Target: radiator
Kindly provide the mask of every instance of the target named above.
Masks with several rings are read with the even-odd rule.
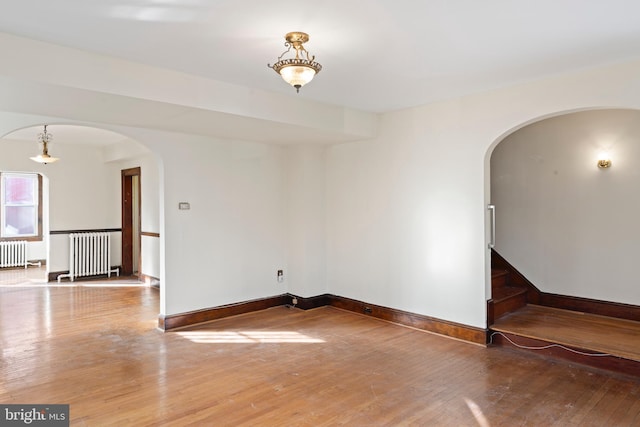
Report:
[[[91,233],[73,233],[69,235],[69,274],[61,274],[57,276],[57,281],[60,282],[61,278],[68,277],[72,282],[77,277],[100,275],[106,274],[110,278],[113,271],[119,275],[119,268],[111,269],[111,237],[109,232],[93,232]]]
[[[28,264],[27,259],[27,241],[8,241],[4,242],[0,242],[0,267],[22,267],[27,268]]]

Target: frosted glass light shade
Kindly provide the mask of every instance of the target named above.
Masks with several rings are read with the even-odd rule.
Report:
[[[59,158],[52,157],[47,154],[38,154],[40,155],[34,157],[30,157],[30,159],[36,162],[44,164],[53,163],[59,160]]]
[[[303,44],[309,40],[308,34],[301,32],[290,32],[285,35],[286,42],[285,45],[289,48],[278,57],[278,61],[272,65],[266,64],[280,75],[285,81],[295,88],[298,93],[300,88],[308,83],[313,79],[315,75],[321,71],[322,65],[315,61],[315,56],[311,56],[308,51],[304,48]],[[290,52],[293,47],[296,57],[283,59],[284,55]]]
[[[48,145],[51,141],[53,139],[53,135],[47,133],[47,125],[44,125],[44,131],[38,135],[38,139],[42,146],[42,153],[34,157],[30,157],[30,159],[36,162],[44,164],[53,163],[59,160],[58,158],[52,157],[48,154]]]
[[[303,86],[311,81],[317,72],[313,68],[306,66],[293,66],[286,66],[280,70],[280,74],[284,80],[292,86],[298,88]]]

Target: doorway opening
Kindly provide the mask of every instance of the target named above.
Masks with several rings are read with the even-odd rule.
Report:
[[[140,267],[141,259],[140,255],[141,239],[140,225],[141,221],[141,167],[126,169],[121,171],[122,193],[122,198],[121,202],[122,210],[122,273],[126,276],[140,276]]]

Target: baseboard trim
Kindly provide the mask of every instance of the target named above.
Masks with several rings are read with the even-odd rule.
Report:
[[[640,321],[640,306],[592,299],[541,292],[539,304],[544,306],[575,311],[623,319],[627,320]]]
[[[57,280],[57,276],[61,274],[67,274],[70,272],[68,271],[59,271],[57,272],[49,272],[48,275],[48,282],[53,282]]]
[[[293,299],[297,299],[295,307],[305,310],[326,306],[330,306],[406,326],[473,343],[483,345],[487,345],[487,330],[443,320],[427,316],[367,303],[360,301],[328,294],[311,297],[302,297],[291,294],[283,294],[281,295],[184,313],[158,317],[158,328],[167,331],[232,316],[284,305],[293,305]]]
[[[367,303],[360,301],[332,295],[331,298],[331,305],[338,308],[354,312],[406,326],[449,337],[472,343],[483,345],[487,345],[487,330],[440,319],[428,316],[405,311]]]
[[[334,296],[330,294],[324,294],[312,297],[304,297],[296,296],[291,294],[287,294],[288,298],[287,304],[293,305],[292,299],[296,297],[297,301],[295,307],[305,310],[313,309],[315,308],[332,305],[331,302]]]
[[[158,328],[162,330],[167,331],[219,319],[236,315],[243,314],[289,304],[291,299],[285,294],[275,296],[211,308],[170,315],[159,315],[158,320]]]

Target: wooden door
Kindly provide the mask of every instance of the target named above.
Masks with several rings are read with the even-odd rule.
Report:
[[[140,225],[141,200],[140,183],[141,169],[139,167],[135,168],[121,170],[122,195],[122,275],[130,275],[139,276],[140,272],[140,244],[141,240]]]

